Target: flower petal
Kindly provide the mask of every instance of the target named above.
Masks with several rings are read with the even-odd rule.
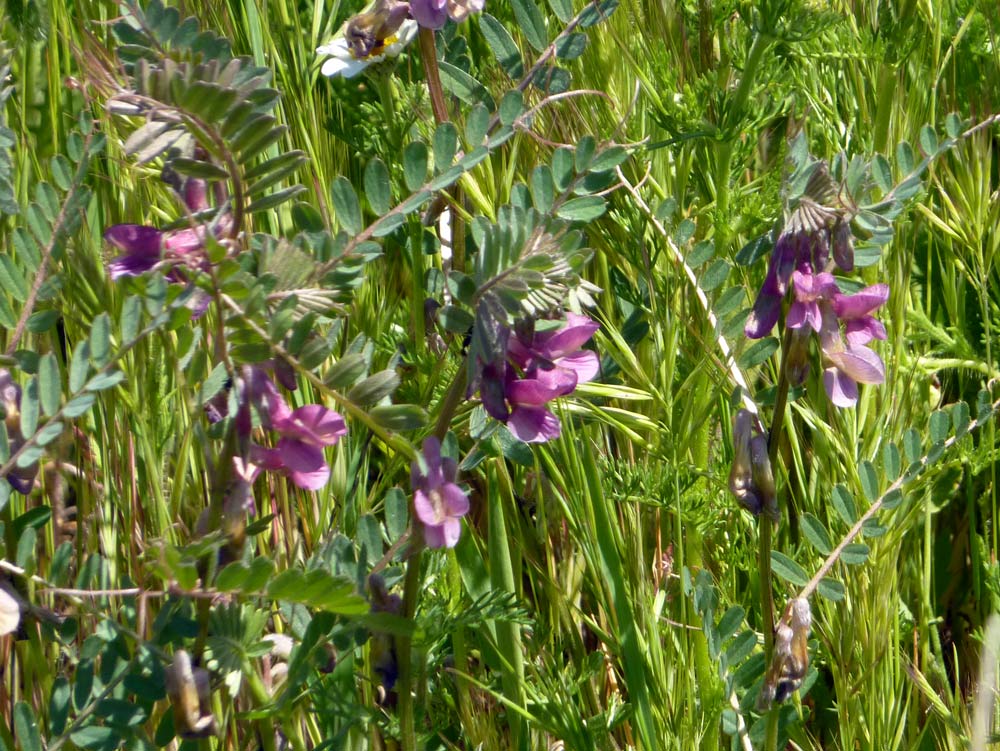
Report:
[[[824,387],[832,403],[838,407],[845,408],[854,406],[858,398],[858,391],[856,382],[836,368],[832,367],[825,370],[823,374]]]
[[[449,548],[455,547],[460,537],[461,531],[461,523],[459,519],[455,518],[449,518],[443,523],[442,528],[444,541],[444,545]]]
[[[574,371],[556,367],[550,370],[538,370],[530,377],[516,380],[507,385],[506,394],[512,405],[528,405],[541,406],[558,397],[569,394],[575,389],[577,382],[577,376]]]
[[[274,422],[273,428],[285,435],[291,436],[313,444],[326,446],[336,444],[340,437],[348,433],[343,417],[336,412],[317,404],[310,404],[296,409],[285,419]]]
[[[567,312],[567,326],[555,332],[547,332],[536,335],[534,345],[542,356],[553,361],[574,353],[584,344],[591,339],[593,335],[600,327],[598,323],[585,316]]]
[[[560,358],[557,362],[557,367],[574,371],[577,376],[577,384],[587,382],[593,380],[598,374],[600,370],[600,360],[596,352],[589,350],[582,350],[573,354]]]
[[[422,27],[434,30],[442,28],[448,19],[447,0],[410,0],[410,13],[413,19]]]
[[[328,481],[330,474],[330,470],[326,463],[322,449],[292,438],[282,438],[278,443],[277,447],[284,468],[288,473],[296,486],[304,489],[315,490],[324,486]]]
[[[428,548],[438,548],[447,547],[447,537],[444,524],[430,525],[425,524],[423,529],[424,535],[424,541]]]
[[[444,500],[444,505],[448,516],[455,518],[461,517],[468,513],[469,509],[469,500],[459,485],[452,483],[447,483],[442,486],[440,490]]]
[[[429,526],[441,524],[445,518],[443,507],[439,507],[434,504],[429,494],[421,490],[417,490],[414,495],[414,510],[417,517],[422,523]]]
[[[373,62],[377,62],[382,57],[374,57],[363,60],[345,59],[338,57],[331,57],[324,62],[321,68],[321,74],[328,77],[332,77],[340,75],[345,78],[352,78],[356,76]]]
[[[872,350],[863,346],[856,347],[848,346],[844,351],[826,355],[830,362],[854,381],[867,384],[879,384],[885,381],[884,365],[878,355]]]
[[[876,284],[863,289],[853,295],[836,294],[833,299],[833,305],[836,315],[842,320],[856,319],[867,315],[883,305],[888,300],[890,289],[887,284]]]
[[[532,407],[518,406],[513,409],[507,424],[508,428],[515,437],[526,443],[539,443],[558,438],[561,433],[561,425],[557,417],[548,410],[542,407]]]
[[[783,295],[771,289],[765,280],[765,284],[761,289],[754,304],[752,311],[746,322],[744,331],[746,336],[751,339],[759,339],[768,335],[776,324],[780,315]]]

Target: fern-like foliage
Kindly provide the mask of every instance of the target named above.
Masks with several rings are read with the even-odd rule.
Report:
[[[11,215],[18,214],[19,208],[15,200],[13,180],[13,165],[10,150],[15,143],[16,138],[14,132],[6,127],[4,114],[6,102],[15,89],[12,84],[8,82],[10,73],[9,58],[9,53],[4,47],[0,46],[0,213]]]
[[[144,122],[125,142],[125,152],[142,164],[167,153],[170,168],[180,175],[228,182],[235,228],[240,229],[245,214],[272,208],[305,190],[298,184],[273,192],[267,192],[297,171],[307,160],[300,150],[269,156],[264,154],[283,137],[287,129],[272,113],[281,94],[270,86],[271,71],[255,65],[250,57],[233,57],[228,40],[200,28],[193,16],[182,20],[179,12],[155,0],[142,9],[130,3],[128,16],[113,27],[120,44],[116,51],[126,75],[107,105],[112,113],[143,118]]]

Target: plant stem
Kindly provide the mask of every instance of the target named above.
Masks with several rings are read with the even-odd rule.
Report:
[[[760,573],[761,602],[765,645],[765,664],[769,665],[773,657],[774,637],[774,608],[772,574],[770,557],[772,548],[773,522],[766,514],[760,514],[759,557],[758,565]],[[783,427],[789,387],[787,368],[788,358],[792,340],[791,330],[787,329],[783,338],[778,385],[772,424],[768,440],[768,458],[775,476],[781,434]],[[771,706],[766,717],[765,751],[776,751],[778,711],[777,707]]]
[[[440,124],[449,120],[448,113],[440,77],[437,61],[435,40],[433,31],[422,27],[419,31],[419,38],[421,57],[424,65],[428,88],[430,96],[432,109],[436,122]]]
[[[417,751],[414,717],[414,705],[412,691],[413,676],[412,661],[412,637],[408,635],[398,635],[396,639],[397,658],[399,666],[398,686],[397,690],[402,751]],[[403,604],[403,616],[410,621],[414,618],[421,580],[420,574],[423,545],[422,536],[415,530],[411,537],[413,547],[410,552],[404,585]]]
[[[723,122],[723,139],[719,145],[716,175],[716,246],[721,249],[725,249],[730,241],[729,213],[730,191],[730,183],[734,145],[738,135],[738,130],[733,122]],[[771,43],[770,37],[757,30],[754,35],[740,81],[727,112],[727,119],[738,117],[742,114],[747,102],[757,69],[764,53]]]

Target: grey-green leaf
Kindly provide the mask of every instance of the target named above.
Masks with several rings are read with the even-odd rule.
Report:
[[[821,554],[826,555],[830,553],[832,549],[832,543],[828,532],[824,524],[817,517],[807,512],[802,515],[800,523],[804,535],[809,541]]]
[[[523,61],[521,54],[509,32],[498,20],[488,13],[482,13],[479,17],[479,26],[486,40],[501,66],[511,79],[520,79],[524,73]]]
[[[50,417],[58,411],[61,400],[61,380],[59,364],[54,354],[49,352],[40,359],[38,372],[39,386],[39,394],[42,411]]]
[[[536,3],[532,0],[512,0],[512,4],[516,22],[530,45],[540,52],[548,46],[548,37],[545,26],[545,21]]]
[[[848,525],[852,525],[856,520],[856,508],[853,497],[844,485],[839,484],[835,486],[831,495],[831,500],[837,512],[840,516]]]
[[[777,551],[771,551],[771,562],[774,573],[781,578],[797,586],[804,586],[808,581],[808,576],[801,566],[787,556]]]
[[[362,219],[359,200],[350,181],[342,176],[338,176],[333,182],[331,189],[331,196],[338,221],[349,235],[357,235],[362,229]]]

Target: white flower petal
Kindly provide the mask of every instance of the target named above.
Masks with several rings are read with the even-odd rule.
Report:
[[[395,41],[385,48],[385,53],[389,56],[398,56],[402,51],[416,36],[419,28],[416,22],[408,19],[402,23],[400,27],[397,31]]]
[[[355,76],[370,64],[371,60],[347,60],[337,57],[332,57],[325,61],[321,69],[323,75],[331,77],[340,75],[346,78],[351,78]]]

